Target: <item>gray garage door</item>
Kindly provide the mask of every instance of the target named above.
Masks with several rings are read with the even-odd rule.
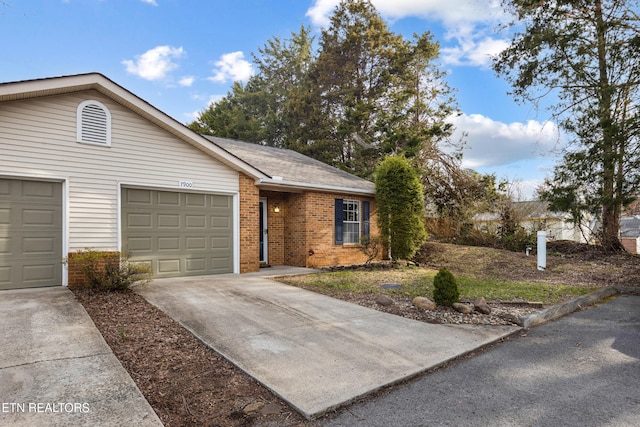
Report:
[[[62,284],[62,183],[0,178],[0,289],[8,289],[50,286],[58,286]]]
[[[150,263],[154,277],[170,277],[229,273],[233,272],[233,208],[231,196],[124,188],[122,192],[122,231],[123,251],[129,254],[132,261]]]

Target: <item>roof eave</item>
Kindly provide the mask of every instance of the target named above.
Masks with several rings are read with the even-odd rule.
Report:
[[[375,189],[367,189],[344,186],[338,186],[318,184],[294,182],[295,181],[277,180],[266,178],[256,180],[256,186],[262,189],[284,192],[301,191],[318,191],[334,193],[342,193],[357,194],[369,196],[375,196]]]

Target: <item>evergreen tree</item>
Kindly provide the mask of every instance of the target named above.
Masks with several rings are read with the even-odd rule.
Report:
[[[519,18],[515,23],[517,29],[510,46],[495,60],[494,69],[506,77],[513,87],[516,100],[536,102],[549,93],[558,95],[552,109],[561,126],[575,138],[567,149],[562,163],[556,168],[552,179],[547,180],[541,195],[550,202],[553,209],[573,212],[578,221],[581,209],[585,208],[602,219],[602,245],[609,251],[623,250],[618,238],[621,210],[640,189],[640,118],[638,111],[640,97],[640,25],[638,0],[559,0],[552,2],[529,0],[511,0],[506,3],[509,10]]]
[[[388,245],[390,256],[394,259],[407,259],[413,257],[424,241],[426,237],[424,224],[425,218],[423,190],[416,171],[409,160],[402,156],[395,155],[386,157],[377,167],[375,181],[378,222],[380,228],[381,238]]]

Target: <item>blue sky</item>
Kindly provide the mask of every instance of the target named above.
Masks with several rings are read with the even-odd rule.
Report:
[[[207,0],[0,0],[0,82],[6,82],[91,72],[99,72],[181,122],[188,123],[212,102],[225,95],[234,80],[246,81],[252,73],[251,54],[275,36],[287,38],[302,25],[310,26],[318,35],[339,0]],[[455,120],[458,131],[468,134],[463,165],[517,182],[515,196],[530,198],[535,188],[552,169],[556,157],[552,154],[558,143],[557,127],[547,121],[549,114],[527,105],[516,105],[507,93],[509,86],[490,70],[490,57],[506,45],[505,35],[493,31],[506,18],[495,0],[372,0],[374,5],[386,20],[391,30],[410,38],[414,32],[430,31],[441,46],[440,67],[448,72],[447,80],[456,93],[462,115]]]

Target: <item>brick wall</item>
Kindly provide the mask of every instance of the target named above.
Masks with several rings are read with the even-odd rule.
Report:
[[[626,250],[630,253],[633,254],[637,254],[638,245],[637,240],[636,238],[620,238],[621,242]]]
[[[308,255],[306,262],[306,267],[321,267],[339,265],[359,264],[365,262],[367,257],[361,250],[360,245],[335,245],[334,226],[335,199],[339,198],[359,201],[370,200],[370,230],[371,236],[378,236],[378,230],[377,226],[375,200],[370,198],[345,194],[309,193],[306,205],[307,215],[307,252],[312,251],[314,255]],[[382,252],[377,258],[382,260]]]
[[[240,220],[240,273],[259,271],[259,260],[260,256],[259,249],[259,190],[254,184],[254,180],[246,175],[239,174],[239,179],[240,189],[239,193],[240,201],[240,210],[239,214]]]
[[[296,193],[283,193],[263,191],[259,194],[268,200],[268,248],[269,264],[274,265],[286,265],[306,267],[318,267],[354,264],[365,262],[367,258],[362,252],[359,245],[334,245],[334,207],[336,198],[355,200],[369,200],[371,204],[371,236],[377,236],[378,232],[375,214],[375,201],[371,198],[342,194],[335,194],[314,192]],[[276,203],[280,209],[280,213],[274,213]],[[383,258],[381,253],[378,259]]]
[[[67,259],[68,275],[68,286],[71,288],[88,285],[88,281],[83,271],[83,263],[78,260],[78,256],[83,256],[82,253],[70,252]],[[103,265],[108,260],[119,261],[120,257],[120,252],[114,251],[101,251],[95,253],[97,257],[102,257],[104,260],[101,265],[99,262],[98,266]]]

